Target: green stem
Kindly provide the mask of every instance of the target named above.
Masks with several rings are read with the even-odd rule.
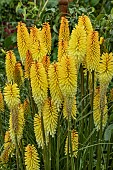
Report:
[[[67,104],[68,121],[68,153],[71,157],[71,169],[73,170],[74,168],[74,161],[72,149],[72,145],[71,134],[71,118],[72,104],[72,100],[74,99],[68,98],[67,102],[66,106]],[[68,168],[69,170],[69,167]]]
[[[105,105],[105,101],[106,87],[103,88],[103,84],[100,88],[100,110],[101,114],[100,121],[100,127],[99,136],[98,143],[101,142],[102,142],[102,124],[103,116],[103,112]],[[101,160],[101,156],[102,150],[101,145],[98,145],[98,150],[97,154],[98,152],[97,161],[96,170],[99,170],[100,168]]]
[[[29,98],[31,109],[31,115],[33,119],[36,112],[35,104],[32,96],[32,92],[29,80],[28,81],[28,86]]]
[[[17,139],[17,135],[15,133],[15,137],[16,147],[16,156],[17,166],[17,170],[23,170],[23,167],[22,162],[20,156],[20,152]]]
[[[50,167],[47,167],[51,170],[51,136],[49,134],[49,140],[48,153],[48,161],[49,165],[48,166]]]
[[[59,115],[58,122],[58,126],[57,139],[57,149],[56,162],[56,170],[59,170],[59,160],[60,154],[59,156],[60,143],[60,117]]]
[[[94,125],[93,118],[93,106],[94,92],[94,71],[92,71],[92,88],[91,101],[91,108],[92,114],[90,114],[89,122],[90,134],[93,130]],[[89,157],[89,165],[88,169],[90,170],[94,169],[92,168],[93,166],[93,147],[90,148]],[[90,145],[94,144],[93,143],[93,136],[91,136],[90,139]]]
[[[43,139],[43,144],[44,154],[43,152],[44,162],[45,170],[48,170],[48,163],[47,152],[46,139],[44,127],[43,114],[41,111],[41,126]]]
[[[0,124],[1,136],[1,142],[3,145],[4,141],[4,134],[2,126],[2,112],[0,112]]]

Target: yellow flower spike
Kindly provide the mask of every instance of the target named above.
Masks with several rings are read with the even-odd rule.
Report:
[[[24,64],[26,56],[26,53],[27,51],[30,47],[30,39],[28,31],[26,26],[25,23],[19,22],[17,28],[17,41],[18,49],[20,56],[20,58],[22,62],[22,64]]]
[[[99,72],[99,80],[101,84],[107,84],[107,86],[110,82],[113,76],[113,54],[112,53],[108,54],[109,53],[103,53],[100,59]]]
[[[26,54],[25,65],[25,78],[29,78],[28,79],[30,78],[30,69],[33,61],[31,52],[28,50]]]
[[[71,133],[71,137],[72,147],[73,156],[77,158],[78,148],[78,132],[77,131],[73,129]],[[65,155],[67,155],[68,147],[68,137],[67,135],[65,146]],[[70,152],[70,147],[69,149],[69,154]]]
[[[104,42],[105,41],[103,37],[100,37],[100,44],[101,46]]]
[[[50,64],[50,57],[48,56],[44,56],[42,62],[44,67],[46,71],[46,73],[48,73],[48,69]]]
[[[66,54],[67,56],[68,50],[67,52],[69,40],[69,29],[68,20],[64,17],[62,17],[61,20],[60,28],[59,32],[59,36],[58,49],[58,61],[61,61],[61,57],[62,59]]]
[[[9,153],[9,148],[7,148],[4,150],[3,151],[0,156],[0,164],[2,162],[3,163],[7,163],[9,158],[8,151]]]
[[[69,42],[68,41],[64,41],[63,39],[59,41],[58,44],[58,61],[62,61],[60,60],[64,57],[68,54],[68,44]]]
[[[45,130],[48,134],[49,132],[51,136],[54,137],[54,136],[56,132],[57,125],[58,119],[58,115],[56,107],[54,103],[54,101],[53,103],[49,97],[45,102],[43,108],[43,116],[44,122]]]
[[[24,111],[23,106],[22,104],[18,106],[18,108],[11,109],[10,116],[9,124],[10,130],[10,134],[13,144],[16,144],[16,140],[15,138],[17,135],[17,139],[18,145],[23,135],[24,121],[25,123],[24,118]]]
[[[69,49],[68,47],[69,54],[70,56],[74,56],[75,58],[75,60],[77,60],[79,64],[83,62],[86,54],[86,30],[85,32],[84,27],[80,26],[76,26],[72,31],[71,36],[69,43]]]
[[[59,85],[62,93],[64,97],[71,97],[75,96],[77,89],[77,70],[75,65],[75,61],[73,57],[68,56],[64,56],[66,57],[62,58],[61,62],[58,63],[58,73]]]
[[[93,113],[94,123],[98,131],[100,128],[101,114],[100,103],[101,101],[100,94],[101,96],[100,92],[100,88],[98,87],[95,91],[94,99],[93,104]],[[104,104],[103,115],[102,124],[102,128],[104,128],[107,122],[108,115],[107,100],[106,96],[103,97],[105,98],[101,100],[104,100]]]
[[[7,163],[9,158],[10,153],[13,151],[14,147],[14,145],[12,143],[10,136],[10,132],[8,131],[6,131],[4,141],[4,149],[1,155],[1,160],[3,163]]]
[[[42,147],[43,149],[44,144],[42,130],[41,122],[41,118],[40,115],[36,114],[34,118],[34,129],[36,140],[38,144],[38,147]],[[46,145],[48,142],[48,136],[47,132],[45,132],[46,140]]]
[[[76,119],[77,108],[76,103],[76,99],[75,96],[72,102],[71,115],[73,119]],[[63,107],[63,113],[64,119],[65,117],[68,121],[67,105],[67,102],[65,98],[64,100]]]
[[[7,81],[9,82],[14,81],[14,71],[16,62],[16,58],[14,52],[13,54],[13,50],[12,52],[11,50],[7,52],[6,55],[6,59],[5,63],[6,71]]]
[[[7,105],[10,109],[16,107],[20,102],[20,93],[19,88],[18,88],[16,83],[12,84],[6,84],[5,88],[4,89],[4,99]]]
[[[59,33],[59,41],[64,40],[65,41],[69,41],[69,29],[68,20],[64,17],[62,17],[61,20],[60,28]]]
[[[100,47],[98,39],[98,32],[96,31],[92,31],[88,34],[87,39],[87,48],[86,61],[86,65],[88,70],[91,71],[93,70],[98,71],[100,58]]]
[[[54,63],[50,65],[48,70],[48,74],[49,84],[50,92],[52,100],[55,104],[57,108],[58,112],[60,108],[63,100],[63,97],[59,86],[58,73],[58,63]]]
[[[25,160],[26,170],[39,170],[40,168],[40,163],[39,165],[40,162],[36,148],[35,149],[34,145],[31,145],[29,143],[25,149]]]
[[[24,101],[23,106],[24,110],[24,114],[27,115],[30,113],[30,103],[27,97]]]
[[[78,26],[83,27],[84,25],[84,29],[88,35],[90,32],[91,31],[93,31],[93,28],[90,20],[88,16],[84,15],[80,16],[79,17],[78,22]]]
[[[14,77],[14,82],[20,87],[23,83],[24,82],[23,73],[22,67],[20,62],[18,62],[15,64]]]
[[[0,112],[4,112],[4,103],[3,96],[1,90],[0,91]]]
[[[31,67],[30,73],[31,85],[32,89],[32,93],[34,100],[38,107],[38,108],[40,112],[41,107],[42,108],[44,100],[47,98],[47,90],[48,88],[47,77],[46,73],[45,68],[44,68],[42,63],[36,62],[37,63],[33,63]]]
[[[50,27],[49,23],[45,23],[43,24],[42,33],[42,38],[44,43],[47,50],[47,54],[50,55],[51,51],[51,34]]]
[[[41,30],[37,29],[39,28],[33,27],[30,29],[30,35],[31,45],[30,49],[32,56],[33,60],[35,60],[41,62],[43,58],[47,53],[47,50],[44,42],[43,41],[42,34]]]

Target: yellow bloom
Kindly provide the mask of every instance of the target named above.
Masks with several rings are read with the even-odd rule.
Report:
[[[56,132],[57,125],[58,119],[58,115],[57,110],[55,106],[54,101],[53,103],[49,97],[45,102],[43,108],[43,114],[44,124],[45,130],[47,133],[51,133],[49,134],[52,135],[53,138]]]
[[[22,62],[22,64],[24,64],[26,56],[27,49],[28,51],[30,47],[30,43],[29,34],[25,24],[21,22],[19,22],[17,28],[17,41],[18,49],[20,56],[20,58]]]
[[[14,82],[20,87],[23,83],[24,82],[23,73],[22,67],[20,62],[18,62],[15,64],[14,77]]]
[[[10,134],[13,144],[16,144],[16,138],[14,137],[18,137],[17,138],[18,145],[23,135],[24,121],[24,112],[23,105],[20,105],[20,106],[11,110],[10,115],[9,125],[10,129]]]
[[[28,98],[24,100],[23,106],[24,110],[24,114],[27,115],[30,113],[30,104]]]
[[[69,49],[69,54],[70,56],[74,56],[76,60],[77,60],[79,64],[83,62],[85,57],[86,51],[86,30],[85,32],[84,27],[80,26],[75,26],[77,27],[73,29],[71,35],[71,37],[69,43],[69,47],[68,51]]]
[[[60,60],[64,57],[68,54],[68,41],[64,41],[63,39],[59,41],[58,44],[58,61],[62,61]]]
[[[102,37],[100,37],[100,45],[102,45],[104,41],[104,38]]]
[[[4,112],[4,102],[2,92],[0,90],[0,112]]]
[[[38,147],[42,147],[43,149],[44,144],[42,130],[41,122],[41,118],[37,113],[34,118],[34,130],[37,143],[38,143]],[[45,132],[46,140],[46,145],[48,142],[48,137],[47,132]]]
[[[29,80],[30,76],[30,69],[33,61],[32,56],[30,51],[28,50],[26,54],[25,65],[25,78],[28,78]]]
[[[40,164],[39,166],[40,161],[39,160],[37,151],[35,147],[33,146],[35,145],[31,145],[29,143],[25,149],[25,160],[26,170],[39,170],[40,168]]]
[[[73,119],[76,119],[77,108],[76,105],[76,98],[74,96],[74,100],[73,98],[72,102],[71,115]],[[68,107],[67,104],[68,106],[67,101],[68,100],[64,99],[63,108],[63,114],[64,118],[68,119],[68,115],[67,108]]]
[[[72,97],[75,96],[77,89],[77,70],[75,66],[75,61],[73,57],[65,56],[66,57],[62,58],[61,62],[58,63],[58,72],[59,84],[61,91],[63,95],[64,96],[68,97]]]
[[[8,82],[14,81],[14,71],[16,62],[16,58],[14,52],[13,54],[13,50],[12,52],[11,50],[7,52],[6,55],[6,59],[5,63],[6,67],[6,74]]]
[[[50,64],[50,57],[48,56],[44,56],[42,62],[44,67],[46,71],[47,74],[48,72],[48,68]]]
[[[3,163],[7,163],[9,158],[9,156],[13,150],[14,149],[14,145],[12,143],[10,136],[10,132],[8,131],[6,131],[4,141],[4,149],[1,155],[1,160]]]
[[[65,40],[63,41],[69,41],[69,29],[68,20],[64,17],[62,17],[61,20],[60,28],[59,33],[59,41]]]
[[[87,50],[86,59],[86,63],[87,69],[92,71],[93,70],[98,71],[100,58],[100,47],[98,39],[98,32],[96,31],[92,31],[88,34],[87,39]]]
[[[64,17],[62,17],[61,20],[60,28],[59,32],[59,36],[58,49],[58,61],[61,61],[61,57],[62,59],[66,54],[67,56],[67,51],[69,40],[69,31],[68,20]]]
[[[98,131],[100,128],[101,114],[100,103],[101,105],[100,101],[101,103],[101,98],[99,97],[101,96],[100,92],[100,88],[97,88],[95,91],[94,101],[93,102],[93,112],[94,122],[97,129]],[[106,96],[104,96],[104,98],[102,100],[104,100],[104,108],[103,112],[102,125],[103,129],[104,128],[106,124],[108,116],[107,113],[108,115],[107,100]]]
[[[77,131],[73,129],[71,133],[71,137],[72,149],[73,156],[77,158],[78,148],[78,135]],[[65,149],[65,155],[67,155],[68,147],[68,137],[66,138]],[[69,148],[69,154],[70,152],[70,146]]]
[[[99,80],[101,84],[109,84],[112,78],[113,74],[113,54],[112,53],[108,54],[109,53],[103,53],[100,60],[99,71]]]
[[[48,56],[51,52],[51,34],[50,27],[49,23],[44,23],[43,25],[42,32],[42,36],[45,46],[47,50],[47,51]]]
[[[58,110],[59,110],[59,109],[61,106],[63,99],[63,97],[59,86],[58,73],[58,63],[54,63],[50,65],[48,71],[49,84],[50,92],[52,100],[55,104]]]
[[[43,58],[47,53],[47,50],[44,42],[43,41],[42,34],[41,30],[37,29],[36,27],[32,27],[30,30],[30,35],[31,45],[30,50],[32,54],[33,60],[37,60],[37,61],[41,62]]]
[[[80,16],[79,17],[78,22],[78,26],[83,27],[84,25],[84,30],[85,30],[87,34],[91,32],[89,31],[93,31],[93,28],[90,20],[88,16],[84,15]]]
[[[5,88],[4,89],[4,99],[6,103],[10,109],[16,107],[20,102],[20,93],[19,88],[18,88],[16,83],[14,84],[6,84]]]
[[[31,84],[33,97],[35,102],[37,105],[39,109],[40,110],[42,106],[44,101],[47,97],[47,87],[48,89],[47,76],[45,70],[45,68],[44,68],[42,63],[36,62],[37,63],[33,63],[31,67],[30,74]]]

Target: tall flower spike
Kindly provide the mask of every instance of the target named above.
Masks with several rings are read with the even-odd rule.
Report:
[[[20,56],[20,58],[22,62],[22,64],[24,64],[26,56],[26,53],[27,51],[30,47],[30,41],[29,34],[27,28],[25,24],[21,22],[19,22],[17,28],[17,41],[18,49]]]
[[[33,61],[31,52],[28,50],[26,54],[25,65],[25,78],[29,78],[28,79],[30,78],[30,69]]]
[[[35,60],[41,62],[43,58],[47,53],[47,50],[44,42],[43,41],[42,34],[41,30],[37,29],[39,28],[33,27],[30,29],[30,35],[31,45],[30,50],[32,54],[33,60]]]
[[[7,52],[6,55],[6,59],[5,63],[6,69],[6,74],[8,82],[14,81],[14,71],[16,62],[16,58],[14,52],[13,54],[13,50],[12,52],[11,50]]]
[[[59,41],[58,44],[58,61],[62,61],[60,60],[64,57],[68,54],[68,44],[69,42],[68,41],[64,41],[63,39]]]
[[[69,56],[64,56],[66,57],[62,58],[61,62],[58,63],[58,74],[59,84],[61,91],[63,95],[63,96],[67,97],[71,97],[75,96],[77,89],[77,70],[75,66],[75,62],[74,58]]]
[[[42,62],[44,67],[46,71],[46,73],[48,73],[48,69],[50,64],[50,57],[48,56],[44,56]]]
[[[73,119],[76,119],[77,108],[76,105],[76,99],[75,96],[72,102],[71,115]],[[68,119],[67,107],[67,103],[66,99],[64,99],[63,108],[63,114],[64,118]]]
[[[65,41],[69,41],[69,29],[68,20],[64,17],[62,17],[61,20],[60,28],[59,33],[59,41],[64,40]]]
[[[43,149],[44,144],[42,130],[41,122],[41,118],[37,113],[34,118],[34,130],[37,143],[38,143],[38,147],[42,147]],[[46,135],[45,134],[46,138],[46,143],[48,143],[48,137],[47,133],[45,133]]]
[[[16,138],[15,138],[17,135],[17,139],[18,145],[23,135],[24,121],[24,111],[22,103],[18,108],[12,109],[10,113],[10,118],[9,122],[10,130],[10,134],[13,144],[16,144]]]
[[[0,112],[4,112],[4,103],[3,96],[1,90],[0,91]]]
[[[78,26],[83,27],[84,25],[84,29],[88,35],[90,32],[91,31],[93,31],[93,28],[90,20],[88,16],[84,15],[80,16],[79,17],[78,22]]]
[[[98,32],[96,31],[92,31],[88,34],[87,39],[87,48],[86,61],[86,65],[88,70],[91,71],[93,70],[98,71],[100,58],[100,47],[98,39]]]
[[[23,73],[22,67],[20,62],[18,62],[15,64],[14,77],[14,82],[20,87],[23,83],[24,82]]]
[[[86,31],[85,31],[83,26],[77,26],[72,30],[71,37],[69,43],[69,47],[68,51],[69,49],[69,54],[70,56],[74,56],[75,58],[75,60],[77,60],[79,64],[83,62],[85,57],[86,51]]]
[[[37,63],[33,63],[31,67],[30,74],[31,84],[33,97],[36,104],[37,104],[39,110],[39,112],[42,107],[44,101],[47,97],[47,87],[48,89],[47,76],[45,70],[45,68],[44,68],[42,63],[36,62]]]
[[[56,107],[54,103],[54,101],[53,103],[49,97],[45,102],[43,108],[43,116],[44,122],[45,130],[48,134],[49,132],[51,136],[52,135],[53,138],[54,136],[56,131],[58,119],[58,115]]]
[[[42,32],[42,36],[45,46],[47,50],[47,54],[50,55],[51,51],[51,34],[50,27],[49,23],[44,23],[43,25]]]
[[[77,134],[76,130],[73,129],[71,133],[71,137],[72,147],[73,156],[77,158],[78,148],[78,132]],[[68,145],[68,137],[67,135],[65,146],[65,155],[67,155]],[[70,152],[70,147],[69,149],[69,154]]]
[[[107,84],[107,86],[110,82],[113,76],[113,54],[112,53],[108,54],[109,53],[103,53],[100,59],[99,72],[99,80],[101,84]]]
[[[58,61],[61,61],[61,57],[62,59],[66,54],[67,56],[68,50],[67,52],[69,40],[69,29],[68,20],[64,17],[62,17],[61,20],[60,28],[59,32],[59,36],[58,49]]]
[[[12,143],[10,136],[10,132],[8,131],[6,131],[4,141],[4,149],[0,157],[1,157],[1,159],[3,163],[7,163],[9,158],[10,153],[13,151],[14,147],[14,145]]]
[[[18,88],[16,83],[14,84],[6,84],[5,88],[4,89],[4,99],[6,103],[10,109],[16,107],[20,102],[20,93],[19,88]]]
[[[95,90],[95,94],[93,104],[93,112],[94,122],[97,129],[98,131],[100,128],[101,115],[100,102],[101,102],[100,99],[101,101],[100,94],[100,88],[98,88]],[[107,101],[106,95],[105,97],[104,95],[104,99],[101,100],[104,100],[105,105],[104,106],[103,114],[102,123],[102,128],[104,128],[106,124],[108,116],[107,113],[108,115]]]
[[[35,145],[31,145],[29,143],[25,149],[25,160],[26,170],[39,170],[40,168],[39,162],[40,163],[37,151],[35,147],[33,146]]]
[[[58,112],[60,108],[63,100],[63,97],[59,86],[58,73],[58,63],[54,63],[50,65],[48,71],[49,84],[50,92],[52,100],[55,104],[57,108]]]
[[[24,101],[23,105],[24,111],[24,115],[28,115],[30,112],[30,103],[27,97]]]

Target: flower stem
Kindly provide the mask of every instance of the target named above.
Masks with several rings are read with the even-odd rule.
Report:
[[[60,143],[60,117],[59,115],[58,122],[58,126],[57,139],[57,149],[56,162],[56,170],[59,170],[59,158],[60,154],[59,156]]]
[[[93,106],[94,92],[94,71],[92,71],[92,88],[91,101],[91,111],[92,113],[90,114],[89,121],[90,135],[93,130],[94,124],[93,119]],[[90,170],[94,168],[92,168],[93,166],[93,147],[90,148],[89,157],[89,165],[88,169]],[[94,144],[93,143],[93,134],[90,138],[90,145]]]

